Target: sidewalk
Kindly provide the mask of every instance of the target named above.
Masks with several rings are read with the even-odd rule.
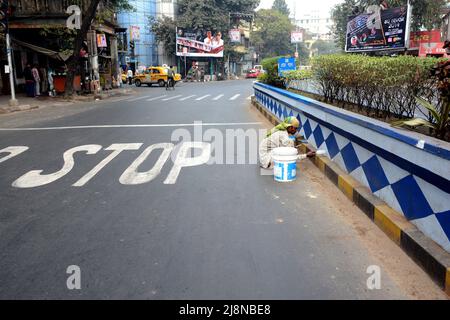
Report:
[[[0,95],[0,114],[4,114],[14,112],[42,108],[52,106],[56,106],[72,104],[82,102],[86,102],[106,99],[119,96],[130,95],[134,93],[134,90],[129,88],[118,88],[110,90],[103,91],[99,94],[75,95],[70,98],[64,98],[62,95],[57,97],[43,96],[33,98],[25,96],[25,93],[20,93],[16,95],[16,99],[20,102],[18,106],[9,106],[10,95]]]

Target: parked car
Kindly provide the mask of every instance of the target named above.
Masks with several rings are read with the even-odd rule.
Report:
[[[249,78],[257,78],[259,76],[260,72],[258,69],[251,69],[247,71],[246,76],[247,80]]]
[[[148,67],[144,73],[136,75],[134,78],[135,85],[139,88],[142,84],[146,84],[150,86],[154,84],[158,84],[161,88],[165,86],[168,78],[167,73],[168,68],[164,67]],[[181,81],[181,75],[176,72],[174,79],[176,83]]]

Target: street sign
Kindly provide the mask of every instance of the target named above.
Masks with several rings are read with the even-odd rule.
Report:
[[[282,77],[284,72],[296,70],[296,67],[295,58],[280,58],[278,61],[278,75]]]
[[[292,31],[291,34],[291,43],[299,43],[303,42],[303,32],[301,31]]]

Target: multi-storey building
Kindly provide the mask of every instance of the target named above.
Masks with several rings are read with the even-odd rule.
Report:
[[[331,40],[331,30],[333,23],[330,14],[327,10],[317,9],[313,9],[315,10],[305,11],[297,15],[295,21],[295,25],[305,30],[311,34],[314,40],[322,39],[323,40]]]

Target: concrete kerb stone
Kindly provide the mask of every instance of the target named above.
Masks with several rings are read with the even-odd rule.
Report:
[[[342,192],[366,214],[387,236],[401,247],[431,278],[438,285],[450,296],[450,254],[433,241],[427,237],[402,215],[390,207],[383,201],[374,195],[367,187],[363,186],[351,176],[347,174],[328,158],[323,156],[317,156],[310,159]],[[271,123],[278,124],[278,120],[257,102],[253,96],[252,104],[256,106]],[[304,153],[315,150],[309,144],[301,144],[298,149]]]

